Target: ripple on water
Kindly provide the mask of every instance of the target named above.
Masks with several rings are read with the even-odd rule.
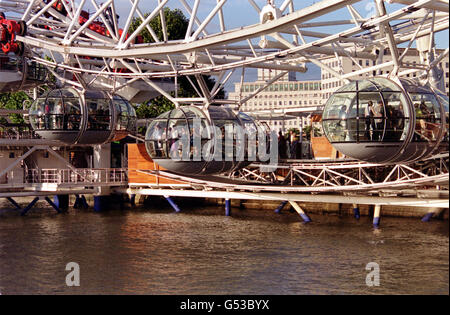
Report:
[[[425,224],[416,219],[383,218],[382,228],[374,232],[368,217],[356,222],[352,219],[333,216],[312,216],[313,224],[303,225],[296,214],[288,213],[277,215],[270,211],[235,210],[232,218],[223,216],[223,209],[203,208],[179,214],[170,213],[166,210],[122,212],[116,211],[100,214],[77,212],[61,215],[32,213],[30,217],[23,218],[9,214],[0,216],[0,290],[3,294],[22,293],[39,293],[62,294],[79,293],[102,294],[114,293],[133,294],[392,294],[449,294],[449,231],[448,222],[435,221]],[[81,270],[81,288],[70,288],[65,285],[66,264],[73,261],[79,263]],[[365,283],[367,272],[364,267],[370,262],[378,262],[381,270],[381,287],[369,289]]]

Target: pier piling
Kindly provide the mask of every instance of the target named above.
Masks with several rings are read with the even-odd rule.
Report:
[[[136,194],[131,194],[130,197],[130,204],[132,207],[136,207]]]
[[[433,208],[435,209],[430,209],[428,213],[422,218],[422,222],[428,222],[434,217],[439,217],[440,211],[440,209],[438,208]]]
[[[84,195],[75,195],[76,199],[73,207],[76,209],[85,208],[83,209],[88,209],[89,207],[89,206]]]
[[[81,204],[84,209],[88,209],[89,208],[89,204],[88,204],[86,199],[84,195],[81,195]]]
[[[354,217],[358,220],[359,220],[361,216],[360,213],[359,205],[355,204],[353,204]]]
[[[231,216],[231,200],[229,199],[225,199],[225,215],[227,216]]]
[[[81,205],[80,206],[81,201],[79,195],[75,195],[75,199],[76,197],[73,207],[74,209],[78,209]]]
[[[175,211],[176,212],[178,213],[181,212],[180,208],[178,206],[172,199],[170,196],[164,196],[165,198],[169,203]]]
[[[421,221],[424,222],[429,222],[432,218],[434,216],[434,212],[430,212],[428,213],[423,217]]]
[[[291,201],[290,202],[290,203],[300,216],[301,216],[305,223],[308,223],[312,221],[308,215],[305,212],[298,204],[297,202]]]
[[[281,214],[281,213],[284,208],[288,203],[288,201],[283,201],[275,211],[275,213],[280,214]]]
[[[60,210],[64,212],[68,211],[69,207],[69,195],[55,195],[54,198],[53,204]]]
[[[5,198],[14,206],[17,210],[22,211],[22,209],[20,205],[12,198],[10,197]]]
[[[55,210],[56,211],[59,213],[61,213],[62,212],[60,208],[59,210],[59,207],[53,202],[52,201],[49,197],[45,197],[45,199]]]
[[[373,224],[374,228],[379,228],[380,224],[381,212],[381,205],[375,205],[373,221]]]
[[[31,209],[36,203],[39,199],[39,197],[35,197],[31,203],[25,208],[23,210],[21,213],[22,216],[25,216],[30,209],[31,211]]]
[[[103,212],[104,196],[94,196],[94,212]]]

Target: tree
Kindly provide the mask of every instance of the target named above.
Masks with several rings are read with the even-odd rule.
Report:
[[[24,92],[14,92],[12,93],[6,93],[0,94],[0,108],[8,109],[13,110],[21,110],[23,107],[23,102],[27,100],[31,100],[31,98]],[[13,123],[19,124],[23,124],[25,123],[22,115],[17,114],[13,114],[9,116],[9,117]]]
[[[177,40],[184,39],[188,28],[189,21],[184,15],[182,11],[178,9],[174,9],[164,8],[164,15],[167,27],[167,34],[168,40]],[[163,96],[156,97],[157,98],[136,106],[136,110],[138,118],[154,118],[174,108],[174,104],[172,103]],[[194,88],[186,77],[183,76],[178,78],[178,96],[184,98],[199,97]],[[154,31],[159,40],[163,42],[164,38],[162,29],[160,16],[159,15],[149,22],[149,24]],[[154,43],[155,41],[153,37],[145,27],[144,29],[140,34],[144,43]],[[142,19],[138,18],[134,18],[130,27],[130,32],[135,31],[142,23]],[[207,86],[211,90],[215,84],[215,80],[210,76],[203,76]],[[221,89],[216,97],[221,98],[225,98],[225,91]],[[175,96],[174,91],[170,95]],[[201,89],[196,85],[197,90]],[[147,17],[148,13],[144,15]],[[195,82],[195,80],[190,81]]]
[[[167,34],[168,40],[175,40],[184,39],[188,26],[189,22],[181,10],[177,9],[172,10],[168,8],[164,8],[164,15],[167,27]],[[152,29],[154,30],[158,40],[163,41],[164,39],[161,23],[160,15],[151,20],[149,24]],[[144,43],[154,43],[155,41],[151,34],[148,31],[146,27],[140,34],[141,35]],[[130,33],[134,32],[142,23],[142,19],[138,18],[134,18],[130,26]],[[145,18],[149,17],[149,13],[145,14]]]
[[[296,135],[298,136],[300,134],[300,130],[297,128],[292,128],[288,129],[287,133],[288,135],[292,132]]]
[[[303,132],[306,137],[307,140],[311,140],[311,136],[315,137],[319,137],[322,136],[321,131],[319,128],[311,126],[306,126],[303,128]]]

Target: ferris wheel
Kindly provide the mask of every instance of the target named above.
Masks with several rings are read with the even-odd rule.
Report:
[[[250,119],[229,111],[222,111],[209,106],[234,103],[237,108],[266,89],[289,72],[306,72],[309,64],[314,64],[345,84],[329,100],[325,107],[323,125],[329,141],[340,151],[361,160],[379,163],[409,162],[425,158],[442,150],[441,144],[448,135],[448,101],[443,94],[443,75],[439,65],[448,55],[450,49],[436,50],[435,34],[449,29],[449,6],[446,0],[392,0],[386,1],[324,0],[305,7],[300,0],[238,1],[165,0],[151,1],[129,0],[130,7],[121,9],[119,1],[109,0],[99,3],[95,0],[5,0],[0,3],[1,48],[6,59],[19,58],[23,64],[21,83],[40,84],[39,77],[29,78],[29,62],[44,67],[64,85],[73,88],[48,93],[37,100],[30,112],[31,121],[42,136],[54,140],[54,129],[61,129],[66,144],[97,143],[92,133],[104,132],[100,142],[114,140],[135,123],[135,113],[126,100],[136,101],[150,97],[148,93],[161,94],[174,103],[177,109],[160,117],[149,127],[147,145],[150,156],[162,164],[169,159],[170,149],[167,143],[160,144],[162,134],[158,128],[163,125],[168,140],[171,120],[186,121],[186,135],[190,127],[187,119],[193,115],[212,129],[218,121],[228,120],[256,130],[265,129]],[[275,70],[276,75],[263,83],[251,93],[234,101],[218,99],[219,90],[236,74],[240,74],[241,86],[251,68]],[[180,9],[186,18],[186,24],[178,38],[171,38],[170,22],[165,15],[166,9]],[[195,98],[177,97],[177,77],[185,76],[199,96]],[[243,163],[217,166],[201,161],[199,168],[210,173],[235,170]],[[350,71],[341,65],[332,66],[325,61],[331,57],[346,57],[359,68]],[[61,98],[61,105],[72,117],[71,129],[56,104],[46,115],[46,106],[56,98]],[[207,85],[203,75],[216,75],[216,83],[211,89]],[[370,112],[374,117],[366,118],[362,115],[374,101],[377,109]],[[419,62],[412,62],[406,57],[414,49],[419,55]],[[44,117],[55,115],[54,126],[50,127]],[[105,91],[100,98],[92,97],[98,89]],[[364,66],[359,63],[361,59],[372,61]],[[153,23],[157,18],[160,29],[156,30]],[[361,80],[360,76],[368,74],[372,78]],[[143,40],[144,31],[151,40]],[[415,80],[405,80],[414,73]],[[183,104],[196,105],[181,109]],[[168,161],[167,170],[174,164]]]
[[[108,0],[100,4],[95,0],[25,0],[17,1],[3,0],[0,5],[3,15],[4,35],[2,39],[3,53],[24,54],[28,59],[47,67],[51,73],[64,83],[85,90],[95,87],[126,95],[133,87],[138,90],[151,89],[163,94],[177,105],[194,101],[174,97],[167,92],[168,88],[160,79],[187,76],[197,79],[198,101],[208,104],[215,102],[217,94],[238,68],[244,78],[246,68],[279,70],[280,74],[256,91],[255,95],[289,71],[307,72],[307,63],[313,63],[341,80],[348,82],[364,73],[372,73],[388,67],[393,67],[390,77],[395,78],[416,71],[429,74],[448,53],[448,47],[441,55],[435,55],[434,34],[448,29],[448,1],[426,0],[392,0],[388,1],[326,0],[304,7],[303,1],[242,1],[220,0],[214,3],[198,0],[166,0],[150,1],[130,0],[128,8],[119,8],[125,1]],[[363,58],[375,61],[375,65],[350,73],[332,68],[322,61],[326,56],[344,56],[352,59]],[[183,38],[170,39],[170,26],[163,13],[166,8],[180,8],[188,21]],[[404,57],[416,41],[424,62],[412,65]],[[202,81],[202,74],[215,74],[218,82],[210,91]],[[236,22],[237,10],[252,15]],[[141,32],[148,32],[152,43],[143,43]],[[152,26],[155,19],[159,19],[161,30],[158,34]],[[389,47],[389,60],[385,59],[384,49]],[[136,26],[135,19],[140,19],[142,23]],[[242,104],[247,100],[242,98],[238,103]],[[426,81],[431,77],[424,75]]]

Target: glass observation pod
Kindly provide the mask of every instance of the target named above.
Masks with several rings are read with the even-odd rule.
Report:
[[[126,100],[119,96],[115,95],[111,97],[105,92],[101,91],[87,91],[81,93],[72,88],[52,90],[37,98],[31,106],[29,114],[30,121],[35,132],[44,139],[53,140],[57,140],[69,145],[74,144],[86,145],[101,144],[113,141],[117,141],[125,137],[136,129],[136,114],[134,109]]]
[[[432,88],[420,85],[413,80],[400,79],[400,85],[389,79],[377,77],[369,79],[352,82],[336,91],[327,102],[323,114],[323,128],[328,139],[335,149],[350,157],[364,161],[379,163],[389,163],[413,161],[437,152],[443,139],[447,137],[448,98],[442,95],[438,95]]]
[[[257,160],[261,156],[257,153],[261,135],[266,139],[269,139],[269,134],[267,129],[247,115],[242,113],[235,114],[231,109],[221,106],[210,106],[207,113],[195,106],[184,106],[163,114],[154,120],[147,129],[146,138],[146,147],[149,154],[154,161],[165,169],[176,173],[194,175],[221,174],[242,168]]]
[[[10,55],[0,54],[0,93],[14,92],[31,89],[44,84],[47,77],[47,71],[44,66],[40,65],[35,62],[28,61],[25,57]]]

